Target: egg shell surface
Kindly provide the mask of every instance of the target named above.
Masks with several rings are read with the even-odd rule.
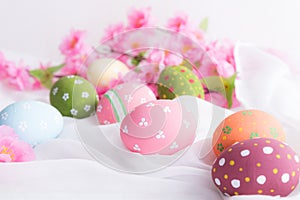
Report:
[[[121,138],[125,146],[131,151],[143,154],[152,154],[171,155],[190,145],[194,140],[196,131],[197,123],[191,112],[184,110],[179,101],[171,100],[158,100],[156,101],[152,101],[141,105],[137,107],[125,117],[121,124],[120,129]]]
[[[122,121],[122,119],[136,107],[140,105],[149,101],[156,100],[155,95],[149,87],[143,84],[134,82],[129,82],[118,85],[111,89],[106,92],[100,100],[97,108],[97,112],[98,120],[100,124],[110,124]]]
[[[199,79],[198,78],[191,70],[184,66],[172,66],[164,69],[161,73],[158,80],[158,94],[161,100],[162,99],[173,99],[178,96],[185,95],[189,95],[198,97],[203,99],[204,97],[204,92],[203,87]]]
[[[23,140],[34,146],[38,144],[46,141],[50,139],[55,138],[60,134],[63,128],[63,118],[59,111],[52,106],[48,104],[38,101],[26,100],[28,101],[20,101],[9,105],[0,112],[0,125],[6,125],[14,129],[15,133]]]
[[[279,195],[283,197],[288,195],[297,187],[299,180],[299,157],[289,145],[274,139],[268,138],[253,138],[255,139],[250,139],[239,142],[226,149],[215,161],[212,167],[212,179],[216,187],[226,196],[239,195],[269,195],[274,196]]]
[[[272,138],[276,139],[280,141],[285,141],[285,133],[282,126],[279,121],[269,114],[265,112],[258,110],[242,110],[244,111],[239,111],[229,116],[222,121],[216,129],[213,136],[212,143],[213,149],[217,157],[223,151],[230,146],[236,142],[248,139],[256,138],[257,137]]]
[[[128,68],[125,64],[118,60],[109,58],[101,58],[96,60],[88,67],[87,72],[87,79],[94,85],[100,87],[109,87],[111,81],[116,80],[120,77],[123,77],[126,73],[130,72]]]
[[[93,85],[85,79],[81,77],[72,75],[70,76],[62,77],[53,85],[50,91],[50,100],[51,104],[59,110],[63,116],[67,116],[77,118],[79,119],[91,116],[95,113],[98,101],[98,96],[96,91]]]

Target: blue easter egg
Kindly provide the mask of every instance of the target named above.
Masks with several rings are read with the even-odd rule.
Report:
[[[55,138],[59,135],[63,128],[63,118],[59,111],[51,105],[39,101],[27,100],[26,101],[22,101],[11,104],[5,108],[0,112],[0,125],[6,125],[14,129],[15,133],[19,135],[19,138],[25,141],[34,146],[38,144],[46,141],[50,139]]]

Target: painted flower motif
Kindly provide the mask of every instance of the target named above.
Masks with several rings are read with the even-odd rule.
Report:
[[[133,147],[134,150],[137,151],[141,151],[141,149],[138,144],[135,144]]]
[[[148,125],[148,123],[145,118],[141,118],[141,122],[140,120],[139,125],[139,126],[143,127],[141,126],[147,127]]]
[[[63,100],[66,101],[69,99],[69,94],[68,93],[64,93],[64,95],[62,97]]]
[[[73,108],[70,110],[70,112],[73,116],[77,116],[78,112],[79,111]]]
[[[87,92],[82,92],[81,97],[84,98],[88,98],[89,97],[89,93]]]
[[[129,104],[133,99],[132,95],[125,95],[125,98],[124,96],[125,102],[126,100]]]
[[[126,124],[122,130],[122,132],[128,134],[128,128]]]
[[[79,85],[83,83],[83,81],[79,79],[77,79],[74,81],[74,85],[75,84]]]
[[[175,142],[174,141],[170,147],[170,149],[176,149],[180,146]]]
[[[15,134],[13,129],[7,126],[0,126],[0,162],[20,162],[31,161],[35,159],[35,155],[33,150],[31,146],[27,143],[21,140],[19,140],[17,135]]]
[[[5,112],[1,114],[1,119],[3,120],[7,120],[9,115],[7,114],[9,113]]]
[[[26,121],[23,121],[19,122],[18,128],[22,130],[21,131],[25,132],[24,131],[28,128],[27,122]]]
[[[169,106],[167,106],[163,109],[165,113],[171,113],[171,110]]]
[[[55,96],[58,92],[59,88],[57,87],[56,87],[52,90],[52,94]]]
[[[155,105],[151,102],[147,104],[146,107],[154,107]]]
[[[89,112],[91,108],[91,105],[85,105],[83,109],[85,110],[83,111]]]
[[[26,110],[30,110],[31,109],[31,105],[28,103],[24,103],[23,105],[23,109]]]
[[[111,124],[107,119],[106,121],[105,119],[104,124],[107,125]]]
[[[103,106],[102,105],[98,105],[97,110],[97,112],[102,112]]]
[[[166,136],[165,136],[163,131],[159,130],[156,136],[157,139],[165,139]]]
[[[189,128],[191,124],[189,121],[183,120],[183,125],[184,123],[185,128]]]

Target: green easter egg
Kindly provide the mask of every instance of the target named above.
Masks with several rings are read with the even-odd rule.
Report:
[[[195,96],[204,99],[204,91],[201,83],[197,76],[189,69],[187,67],[181,66],[172,66],[164,69],[161,73],[158,80],[158,94],[161,99],[173,99],[177,97],[178,96],[186,95]]]
[[[57,108],[63,116],[67,116],[76,118],[81,119],[90,116],[95,113],[96,107],[98,102],[98,98],[97,93],[92,84],[85,79],[81,77],[71,75],[73,76],[68,76],[60,78],[52,87],[50,91],[50,101],[51,105]]]

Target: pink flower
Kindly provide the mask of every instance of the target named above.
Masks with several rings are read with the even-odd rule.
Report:
[[[130,29],[134,28],[133,29],[150,26],[151,24],[150,15],[151,9],[150,7],[146,7],[148,8],[138,9],[132,8],[128,14],[128,28]]]
[[[60,76],[75,75],[80,75],[84,77],[86,76],[86,67],[87,69],[86,61],[87,55],[77,55],[79,56],[70,57],[66,57],[65,60],[65,64],[63,68],[61,70],[59,74]]]
[[[114,39],[117,35],[125,31],[126,30],[123,24],[124,23],[118,23],[118,24],[107,26],[109,27],[105,30],[105,34],[101,41],[103,42],[110,39]]]
[[[174,18],[170,18],[167,23],[166,27],[176,32],[180,32],[184,30],[188,29],[188,17],[187,15],[182,13],[183,14],[177,14]]]
[[[27,143],[21,140],[19,140],[17,135],[15,134],[13,129],[7,126],[2,125],[4,126],[0,126],[0,162],[18,162],[31,161],[35,159],[35,155],[33,150],[31,146]]]
[[[63,55],[68,56],[73,56],[78,54],[82,54],[84,52],[88,51],[87,48],[87,47],[84,42],[85,37],[86,33],[84,31],[76,30],[71,30],[70,34],[64,38],[64,39],[59,47],[60,50]]]
[[[205,48],[206,50],[206,55],[204,55],[200,61],[201,62],[200,73],[204,76],[211,76],[218,75],[223,77],[227,77],[231,76],[236,72],[234,54],[233,55],[234,48],[234,44],[228,40],[217,40],[219,41],[214,41],[207,44]]]
[[[147,60],[149,63],[162,65],[165,66],[170,66],[179,65],[181,64],[183,60],[181,56],[173,53],[169,51],[155,50],[153,50],[149,55],[147,58]]]

